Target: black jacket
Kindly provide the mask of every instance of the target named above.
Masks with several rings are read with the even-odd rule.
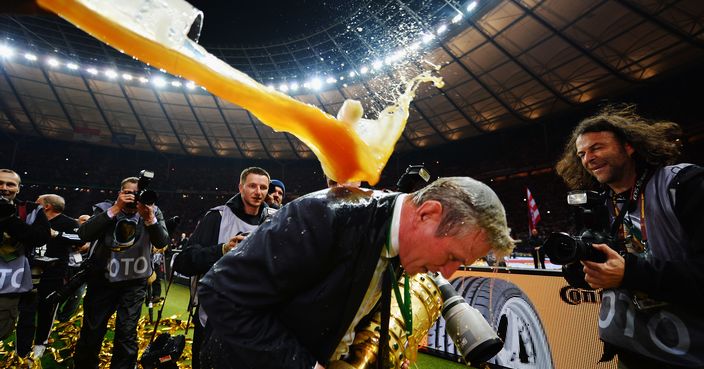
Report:
[[[50,224],[43,210],[35,203],[15,200],[16,216],[9,217],[0,221],[0,234],[5,231],[11,239],[8,244],[13,244],[17,253],[24,254],[29,258],[31,265],[34,254],[34,248],[39,247],[47,243],[50,238]],[[20,213],[24,214],[28,218],[33,211],[35,216],[33,220],[32,224],[27,224],[27,219],[20,219]]]
[[[222,251],[222,243],[218,242],[219,237],[220,223],[222,218],[219,211],[209,211],[199,222],[191,236],[188,240],[188,246],[181,251],[176,257],[173,267],[176,272],[189,277],[204,274],[223,256]],[[266,204],[262,203],[256,216],[247,215],[244,211],[244,206],[239,192],[225,203],[238,218],[251,225],[260,225],[267,217]]]
[[[41,278],[64,278],[68,267],[69,253],[72,251],[74,243],[60,237],[50,239],[47,243],[47,249],[44,256],[57,258],[60,260],[51,268],[45,269]],[[51,228],[58,232],[71,233],[75,233],[79,225],[76,220],[62,213],[58,215],[49,221]]]
[[[342,188],[335,188],[317,192],[298,199],[286,205],[248,237],[238,248],[222,257],[201,280],[199,297],[202,307],[208,314],[208,329],[225,346],[215,354],[204,349],[204,354],[226,355],[233,368],[311,368],[317,362],[326,364],[354,318],[367,290],[388,235],[397,194]]]
[[[649,261],[631,254],[625,255],[625,272],[622,287],[631,290],[644,291],[654,298],[701,310],[704,306],[704,168],[697,166],[691,166],[679,172],[670,185],[670,192],[675,194],[673,199],[675,214],[689,240],[690,256],[687,260],[675,260],[669,261],[653,259]]]
[[[90,258],[91,267],[90,278],[97,278],[103,282],[107,282],[105,274],[110,256],[114,230],[117,222],[117,216],[113,218],[109,218],[108,213],[97,206],[94,206],[94,215],[79,227],[77,233],[80,238],[85,241],[90,242],[96,241],[93,253]],[[146,230],[152,246],[158,248],[165,248],[170,242],[163,215],[161,211],[157,208],[155,215],[157,222],[149,226],[145,226],[144,221],[140,216],[138,226],[143,227],[142,231]],[[132,283],[136,284],[143,283],[144,279],[135,279],[137,280],[117,283]]]

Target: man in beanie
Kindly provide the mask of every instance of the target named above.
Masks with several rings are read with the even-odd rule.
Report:
[[[266,200],[267,205],[272,208],[278,209],[282,207],[283,198],[285,194],[285,186],[283,182],[277,179],[272,179],[270,183],[269,190]]]

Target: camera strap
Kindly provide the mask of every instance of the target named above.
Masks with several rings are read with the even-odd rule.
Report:
[[[623,224],[623,220],[626,214],[636,208],[638,200],[643,195],[644,187],[650,174],[650,169],[646,168],[637,180],[632,190],[627,203],[619,210],[615,203],[613,204],[614,210],[617,214],[616,218],[611,226],[611,237],[616,238],[619,230]]]

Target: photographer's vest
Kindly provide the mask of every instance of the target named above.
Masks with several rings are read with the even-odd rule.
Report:
[[[152,274],[151,251],[151,244],[148,232],[146,231],[144,222],[140,215],[136,213],[130,216],[120,212],[114,218],[115,222],[125,219],[136,223],[136,234],[133,245],[123,251],[111,251],[106,268],[105,278],[111,282],[117,282],[148,278]],[[109,247],[116,241],[112,232],[114,227],[111,233],[105,237],[106,242],[104,247]],[[95,205],[105,212],[113,205],[108,202],[105,202]],[[155,215],[158,210],[155,205]]]
[[[211,211],[218,211],[221,215],[221,219],[218,240],[220,244],[227,242],[239,233],[254,231],[258,226],[247,223],[235,215],[228,205],[221,205],[209,210]]]
[[[33,287],[29,260],[26,254],[29,250],[22,250],[23,246],[13,239],[7,234],[3,232],[0,247],[4,252],[0,255],[0,294],[19,293],[30,291]],[[43,210],[38,207],[29,213],[27,213],[26,204],[20,203],[17,207],[17,215],[26,223],[31,225],[36,217],[37,212]]]
[[[599,319],[600,337],[603,341],[654,359],[680,366],[699,367],[704,366],[704,319],[701,312],[695,313],[672,304],[642,310],[637,308],[632,291],[621,289],[610,289],[603,292]],[[647,248],[638,256],[648,259],[675,261],[683,261],[690,257],[689,241],[673,209],[674,193],[669,192],[669,185],[679,171],[690,164],[681,164],[658,169],[647,184],[645,191],[645,226],[647,235]],[[643,236],[640,224],[642,202],[639,200],[636,209],[628,214],[624,223],[628,222],[638,228],[634,236]]]
[[[239,233],[250,232],[254,231],[258,226],[247,223],[235,215],[228,205],[220,205],[209,210],[212,211],[219,211],[221,218],[218,239],[218,243],[222,244],[227,242]],[[191,285],[192,299],[194,304],[198,304],[197,293],[197,284],[200,276],[196,277],[191,277]],[[202,325],[205,326],[207,319],[207,315],[203,309],[198,310],[199,319]]]

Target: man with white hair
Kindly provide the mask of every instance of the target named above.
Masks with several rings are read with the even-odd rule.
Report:
[[[468,264],[491,251],[507,254],[513,247],[503,206],[494,192],[484,184],[467,177],[442,178],[411,194],[392,193],[349,187],[335,187],[310,194],[289,203],[245,239],[238,248],[222,257],[201,280],[199,298],[209,317],[206,328],[207,336],[200,356],[202,368],[258,367],[297,368],[322,367],[345,354],[354,337],[354,328],[364,317],[380,309],[378,302],[384,291],[390,291],[390,283],[384,289],[381,282],[388,265],[403,267],[408,275],[427,272],[441,272],[448,277],[462,264]]]
[[[49,221],[52,231],[52,238],[47,242],[45,251],[43,256],[58,259],[55,263],[43,269],[38,287],[38,299],[36,305],[37,320],[36,331],[18,331],[18,352],[28,352],[34,339],[34,357],[39,358],[44,354],[57,308],[57,303],[45,301],[46,297],[53,292],[58,290],[63,286],[67,273],[70,253],[75,245],[81,244],[80,240],[75,233],[78,227],[78,221],[64,214],[65,204],[64,198],[55,194],[44,194],[37,198],[36,203],[40,205]],[[34,322],[34,314],[29,318]]]

